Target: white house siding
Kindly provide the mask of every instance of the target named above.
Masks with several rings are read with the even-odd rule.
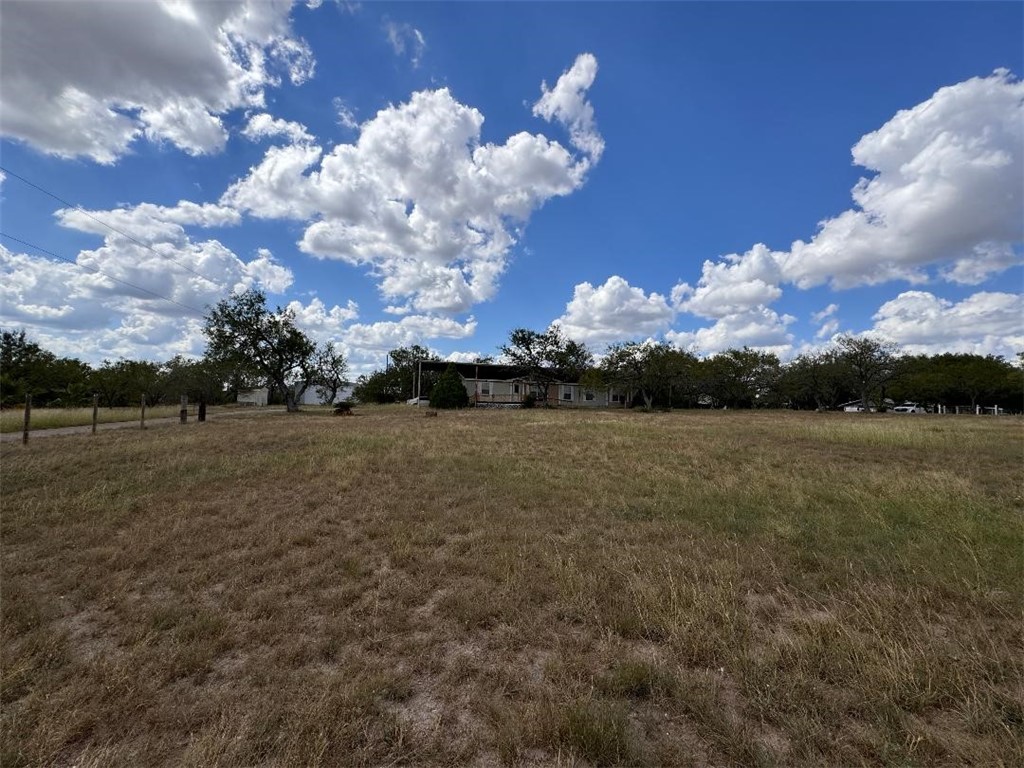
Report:
[[[524,381],[494,380],[466,378],[462,381],[472,403],[520,403],[525,395],[532,391],[537,395],[534,387]],[[575,383],[568,384],[551,384],[549,391],[549,403],[569,407],[621,407],[622,401],[613,399],[613,389],[589,389]]]
[[[304,392],[300,401],[301,405],[323,405],[327,404],[320,396],[316,386],[309,386]],[[352,395],[353,387],[345,387],[340,389],[333,402],[341,402],[347,399]]]
[[[244,404],[258,406],[267,406],[269,393],[267,388],[260,388],[258,389],[239,391],[236,400],[240,404]]]

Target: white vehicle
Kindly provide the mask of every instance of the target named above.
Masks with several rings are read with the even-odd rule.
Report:
[[[913,403],[905,403],[892,409],[892,413],[911,413],[909,414],[925,413],[926,409],[923,407]]]

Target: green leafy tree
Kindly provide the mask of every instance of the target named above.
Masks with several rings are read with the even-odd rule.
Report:
[[[560,328],[556,324],[543,333],[523,328],[514,329],[510,334],[509,343],[501,346],[500,350],[510,364],[520,369],[522,376],[538,390],[541,399],[547,400],[549,386],[555,382],[564,381],[576,382],[593,363],[593,355],[585,345],[564,336]]]
[[[701,362],[701,383],[704,393],[710,396],[714,405],[724,405],[735,408],[768,407],[779,405],[778,388],[781,371],[780,361],[775,354],[745,347],[741,349],[729,349]]]
[[[680,379],[685,369],[686,354],[663,343],[643,342],[630,342],[612,345],[602,362],[601,369],[604,379],[611,386],[624,391],[631,397],[633,393],[639,393],[647,410],[652,407],[656,399],[670,404],[672,387]]]
[[[442,409],[460,408],[468,405],[469,396],[462,379],[453,365],[450,364],[434,385],[430,395],[430,403],[431,407]]]
[[[348,366],[345,356],[333,343],[325,343],[317,349],[312,362],[312,380],[316,388],[317,393],[322,402],[329,404],[334,403],[339,391],[350,383],[347,378]]]
[[[165,380],[161,373],[161,366],[155,363],[144,361],[121,359],[116,361],[104,360],[100,366],[90,374],[89,385],[99,397],[101,405],[110,408],[138,405],[140,396],[145,396],[148,404],[158,404],[163,400],[165,392]]]
[[[208,342],[207,356],[233,369],[250,373],[264,380],[269,386],[284,394],[287,411],[298,411],[302,395],[313,377],[313,359],[316,347],[313,341],[295,325],[294,312],[280,308],[272,312],[267,308],[265,293],[253,288],[220,301],[205,317],[204,332]]]
[[[418,345],[393,349],[388,354],[388,362],[384,370],[378,370],[358,378],[352,395],[361,402],[382,404],[410,400],[418,390],[421,395],[428,396],[438,377],[437,373],[423,372],[423,379],[417,388],[418,362],[436,362],[441,359],[425,347]]]
[[[77,405],[89,397],[86,384],[90,370],[88,365],[74,358],[59,357],[29,339],[24,330],[16,331],[3,331],[0,335],[0,401],[7,406],[23,403],[26,395],[31,394],[36,405]]]
[[[782,372],[779,383],[780,395],[794,408],[812,408],[820,410],[835,408],[843,399],[848,399],[852,392],[849,385],[849,371],[835,350],[826,350],[818,353],[802,355],[793,360]]]
[[[895,344],[867,337],[858,337],[848,335],[837,338],[836,344],[839,360],[847,367],[850,385],[859,396],[865,410],[873,401],[880,404],[885,386],[896,377],[900,369],[899,347]]]
[[[209,358],[191,359],[178,355],[162,365],[163,388],[167,397],[173,402],[182,395],[186,395],[190,401],[199,401],[213,404],[225,402],[237,395],[230,387],[231,371],[225,365]]]

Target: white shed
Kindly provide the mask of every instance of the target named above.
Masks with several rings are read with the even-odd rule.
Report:
[[[255,389],[238,391],[237,402],[241,404],[256,406],[267,406],[269,392],[268,388],[259,388]]]

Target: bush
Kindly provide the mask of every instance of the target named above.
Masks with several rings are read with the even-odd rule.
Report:
[[[526,394],[522,400],[522,408],[533,408],[536,404],[536,395],[531,392]]]
[[[465,407],[469,401],[469,397],[461,377],[455,369],[454,365],[450,364],[430,392],[430,404],[431,408],[446,409]]]

